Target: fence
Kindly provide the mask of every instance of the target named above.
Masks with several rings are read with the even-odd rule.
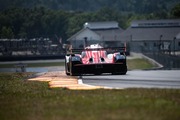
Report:
[[[179,69],[180,67],[180,56],[171,55],[167,54],[159,53],[152,53],[148,52],[150,53],[142,53],[149,57],[155,60],[160,63],[165,67],[162,68],[167,69]]]

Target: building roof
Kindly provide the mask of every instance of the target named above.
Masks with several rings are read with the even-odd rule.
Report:
[[[69,37],[68,41],[75,40],[76,36],[87,29],[92,32],[93,32],[94,35],[98,35],[101,40],[108,41],[131,41],[129,40],[136,41],[142,41],[147,40],[151,41],[156,40],[156,41],[161,39],[162,40],[174,40],[175,36],[176,38],[180,38],[180,19],[173,19],[171,20],[136,20],[131,22],[131,26],[124,31],[124,30],[119,27],[117,22],[113,21],[107,22],[88,22],[84,24],[84,28],[75,34],[70,38]]]
[[[180,19],[164,19],[162,20],[135,20],[131,22],[131,27],[134,28],[149,28],[154,27],[152,28],[157,27],[180,27]]]
[[[88,28],[92,30],[95,29],[110,29],[119,28],[118,22],[114,21],[105,21],[103,22],[87,22],[84,24],[84,28]]]
[[[99,30],[91,30],[93,31],[101,36],[102,40],[105,41],[115,41],[120,39],[121,38],[120,33],[124,31],[123,29],[119,28],[115,29],[108,29],[104,30],[106,29],[102,30],[103,29]]]
[[[76,40],[77,36],[81,34],[83,32],[89,30],[89,32],[93,32],[95,34],[93,35],[98,35],[100,39],[100,40],[105,41],[110,41],[119,40],[120,38],[120,33],[124,31],[123,29],[119,27],[117,22],[113,21],[108,21],[110,22],[87,22],[84,24],[84,28],[82,29],[78,32],[72,36],[68,39],[67,40],[67,41]]]
[[[80,35],[84,33],[82,32],[87,32],[87,31],[92,33],[97,36],[99,36],[99,35],[88,28],[84,28],[82,29],[75,34],[69,38],[68,37],[67,41],[78,40],[84,40],[85,37],[89,37],[85,34],[83,35]],[[79,36],[81,36],[79,35],[84,36],[79,39],[78,35]]]
[[[148,40],[173,40],[177,35],[180,31],[180,20],[145,20],[147,21],[141,20],[143,21],[132,21],[131,26],[125,31],[121,33],[121,40],[131,40],[135,41]]]

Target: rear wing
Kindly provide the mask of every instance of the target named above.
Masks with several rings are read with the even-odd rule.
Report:
[[[105,48],[92,48],[78,49],[70,49],[65,53],[70,54],[81,54],[81,52],[86,51],[106,51],[107,53],[111,53],[118,52],[125,53],[126,51],[126,47],[109,47]]]

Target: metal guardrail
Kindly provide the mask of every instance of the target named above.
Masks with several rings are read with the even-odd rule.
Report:
[[[155,60],[160,63],[165,67],[162,68],[167,69],[180,69],[180,56],[168,55],[169,54],[157,53],[142,53],[149,57]]]

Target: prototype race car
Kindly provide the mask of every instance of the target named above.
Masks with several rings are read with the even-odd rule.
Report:
[[[99,75],[103,73],[107,73],[116,74],[125,75],[127,71],[126,58],[125,51],[125,47],[108,48],[104,48],[98,44],[93,44],[83,49],[71,49],[71,53],[66,55],[65,58],[65,71],[67,75],[76,76],[87,74],[90,74]],[[77,54],[75,52],[78,52],[76,51],[81,51],[81,53]],[[74,54],[73,52],[74,51]]]

